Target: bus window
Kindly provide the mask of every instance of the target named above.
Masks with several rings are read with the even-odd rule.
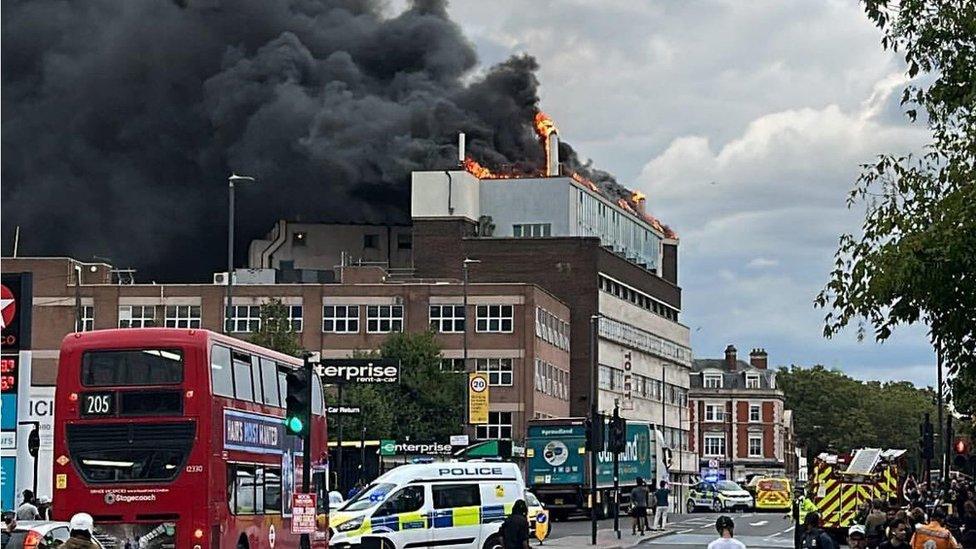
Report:
[[[278,378],[275,363],[269,359],[261,358],[260,365],[264,397],[264,403],[273,406],[281,406],[280,399],[280,394],[278,384]]]
[[[264,400],[262,393],[263,389],[262,379],[260,367],[260,358],[252,354],[251,361],[254,385],[253,389],[254,395],[254,402],[261,404]]]
[[[81,378],[84,386],[120,386],[143,385],[178,384],[183,381],[183,356],[181,350],[143,349],[141,350],[107,351],[88,351],[83,354]]]
[[[279,365],[277,374],[278,378],[280,402],[282,407],[285,407],[286,402],[287,388],[287,380],[286,373],[284,369],[282,369],[286,367]]]
[[[313,374],[312,387],[312,413],[315,415],[323,415],[323,402],[321,385],[317,376]]]
[[[256,467],[249,465],[232,464],[228,466],[228,478],[230,483],[232,483],[232,500],[230,503],[231,512],[235,514],[255,514]]]
[[[248,355],[235,351],[233,354],[233,364],[235,395],[236,398],[244,400],[252,401],[254,395],[250,359]]]
[[[264,469],[264,510],[265,514],[280,514],[282,505],[282,501],[281,472],[279,468],[269,468]]]
[[[212,388],[214,394],[229,397],[234,397],[234,388],[230,350],[225,347],[214,345],[211,350],[211,366]]]

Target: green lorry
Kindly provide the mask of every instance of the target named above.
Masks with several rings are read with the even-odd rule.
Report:
[[[531,420],[528,425],[526,443],[526,485],[546,505],[555,520],[561,520],[576,512],[589,511],[591,499],[589,476],[589,458],[585,446],[585,422],[583,418]],[[663,440],[658,431],[647,423],[628,421],[626,433],[626,451],[619,456],[619,479],[622,503],[626,503],[638,477],[643,478],[651,488],[660,480],[667,480],[667,471],[664,462]],[[612,513],[613,471],[613,457],[604,445],[603,451],[598,452],[597,483],[595,502],[599,516],[606,517]]]

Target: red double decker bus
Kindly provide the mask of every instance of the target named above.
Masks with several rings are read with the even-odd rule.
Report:
[[[299,547],[299,537],[291,533],[291,495],[302,486],[301,439],[286,432],[283,424],[287,370],[303,366],[301,360],[206,330],[148,328],[109,330],[69,334],[62,343],[57,383],[54,452],[54,512],[58,520],[67,520],[76,512],[87,512],[95,518],[96,536],[107,549],[152,548],[236,549]],[[317,466],[325,463],[327,440],[321,385],[313,383],[313,409],[311,447],[314,486],[321,492],[328,472]],[[313,533],[313,547],[327,547],[326,531]]]

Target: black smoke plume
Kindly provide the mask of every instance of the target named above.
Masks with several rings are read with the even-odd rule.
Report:
[[[3,254],[10,254],[15,226],[21,227],[20,255],[104,256],[160,280],[202,280],[225,263],[227,176],[232,172],[255,176],[257,183],[238,186],[237,258],[240,266],[247,241],[268,231],[277,218],[323,221],[407,222],[410,171],[452,167],[456,162],[456,132],[467,132],[469,153],[480,163],[529,173],[544,164],[544,153],[532,129],[532,119],[538,108],[536,61],[530,56],[516,56],[472,79],[477,60],[473,46],[447,15],[443,0],[418,0],[400,15],[384,17],[380,2],[368,0],[191,0],[176,3],[157,0],[12,0],[4,3],[2,17],[2,202]],[[588,168],[565,143],[561,152],[565,163],[604,185],[613,183],[611,175]]]

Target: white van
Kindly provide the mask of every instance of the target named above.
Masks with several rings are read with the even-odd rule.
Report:
[[[502,547],[498,532],[502,522],[511,512],[515,501],[524,497],[525,487],[521,471],[514,463],[463,462],[402,465],[384,474],[330,515],[330,548],[343,549],[359,545],[363,536],[384,538],[384,545],[399,549],[430,546],[487,549]]]

